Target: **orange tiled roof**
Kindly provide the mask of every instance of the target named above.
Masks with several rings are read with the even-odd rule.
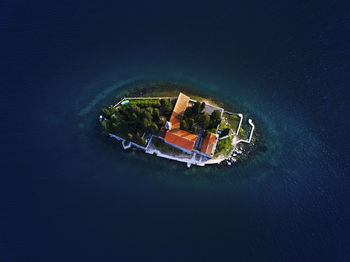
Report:
[[[182,93],[179,93],[179,95],[170,118],[171,126],[171,130],[168,130],[165,135],[164,140],[169,143],[173,144],[188,150],[192,151],[196,140],[197,139],[197,135],[188,132],[180,129],[180,123],[183,117],[185,111],[188,105],[190,98]]]
[[[197,135],[196,135],[180,129],[176,129],[174,130],[170,130],[166,132],[164,140],[172,144],[179,146],[188,150],[192,151],[196,140],[197,139]]]
[[[202,144],[200,152],[201,151],[202,153],[206,153],[207,155],[211,155],[216,138],[217,138],[216,135],[210,132],[209,132],[208,136],[205,138]]]
[[[188,105],[190,98],[182,93],[179,93],[179,95],[176,103],[173,110],[172,114],[170,118],[170,121],[172,125],[172,129],[175,129],[180,128],[180,123],[184,114],[185,111]]]

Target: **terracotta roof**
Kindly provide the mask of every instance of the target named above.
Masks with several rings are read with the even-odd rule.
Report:
[[[208,155],[212,155],[213,148],[215,141],[217,137],[216,135],[210,132],[209,133],[205,139],[204,140],[201,147],[201,152],[206,154]]]
[[[180,123],[183,117],[185,111],[188,105],[190,98],[182,93],[179,93],[178,97],[171,116],[169,121],[171,124],[171,130],[168,130],[165,135],[164,140],[169,143],[173,144],[188,150],[192,151],[196,140],[197,139],[197,135],[188,132],[180,129]]]
[[[164,140],[169,143],[179,146],[188,150],[192,151],[196,140],[197,139],[197,135],[196,135],[180,129],[176,129],[174,130],[170,130],[166,132]]]
[[[170,121],[172,125],[172,129],[175,129],[180,128],[180,123],[184,114],[185,111],[188,105],[190,98],[182,93],[179,93],[176,104],[175,105],[172,114],[170,118]]]

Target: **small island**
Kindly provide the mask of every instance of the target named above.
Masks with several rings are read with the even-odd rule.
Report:
[[[216,105],[211,104],[207,99],[201,98],[193,99],[180,91],[177,97],[124,97],[115,104],[103,109],[99,119],[104,133],[110,137],[121,141],[123,149],[137,148],[149,154],[164,158],[186,163],[189,168],[193,165],[201,166],[225,163],[230,166],[237,161],[244,150],[239,144],[243,142],[250,145],[255,127],[253,121],[249,118],[250,132],[242,129],[243,114],[230,112]]]

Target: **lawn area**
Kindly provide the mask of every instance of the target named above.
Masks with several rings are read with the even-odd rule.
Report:
[[[169,145],[160,139],[155,137],[153,137],[151,146],[152,146],[158,150],[162,153],[164,154],[175,155],[189,155],[182,151]]]
[[[219,129],[224,129],[229,128],[231,127],[227,124],[226,123],[225,121],[221,121],[221,123],[219,125]]]
[[[222,140],[218,141],[214,155],[214,158],[219,156],[222,155],[226,157],[227,157],[233,148],[232,141],[233,140],[229,137]]]
[[[224,114],[224,118],[225,116],[228,122],[231,126],[234,132],[236,132],[237,129],[240,121],[240,117],[236,115],[232,115],[225,113]]]

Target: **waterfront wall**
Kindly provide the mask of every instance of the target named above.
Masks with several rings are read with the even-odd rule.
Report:
[[[123,144],[122,144],[125,150],[126,149],[130,147],[126,147],[124,144],[125,142],[126,144],[126,140],[120,137],[113,134],[109,133],[109,136],[118,140],[119,142],[120,140]],[[144,147],[133,142],[129,142],[129,145],[133,146],[142,150],[146,151],[146,147]]]

